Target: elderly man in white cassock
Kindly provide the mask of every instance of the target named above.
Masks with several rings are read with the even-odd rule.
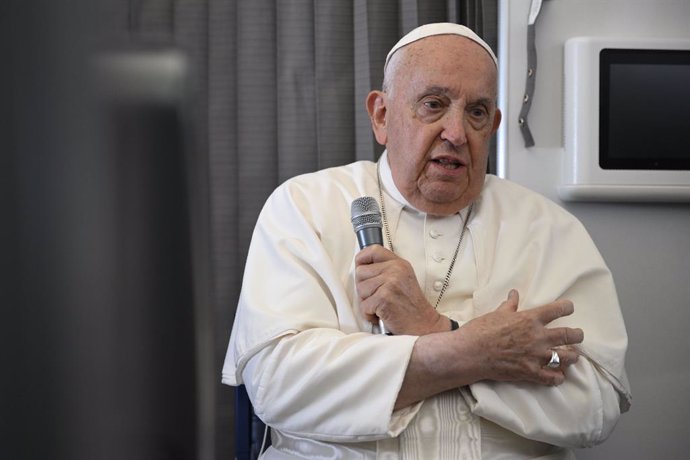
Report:
[[[572,448],[596,445],[606,439],[631,401],[624,365],[627,336],[611,274],[582,225],[561,207],[518,185],[486,174],[489,143],[502,118],[497,106],[497,60],[490,47],[467,27],[444,23],[421,26],[402,38],[387,56],[382,90],[369,93],[366,103],[375,136],[387,148],[377,163],[363,161],[296,177],[279,186],[264,205],[253,234],[239,304],[223,372],[224,384],[245,384],[257,414],[271,428],[272,444],[262,458],[539,459],[574,459]],[[382,216],[383,244],[360,247],[350,221],[351,203],[363,196],[375,198]],[[379,334],[380,323],[390,334]]]

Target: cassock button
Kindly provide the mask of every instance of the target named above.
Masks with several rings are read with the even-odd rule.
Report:
[[[436,239],[441,236],[441,233],[433,229],[432,228],[429,232],[429,236],[434,239]]]
[[[443,282],[439,280],[438,280],[433,283],[433,289],[438,292],[443,288]]]
[[[440,254],[437,253],[432,256],[433,260],[438,263],[439,263],[446,259]]]

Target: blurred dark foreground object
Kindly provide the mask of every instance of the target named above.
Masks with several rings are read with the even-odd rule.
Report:
[[[185,92],[187,71],[183,54],[163,49],[98,52],[89,37],[97,36],[98,22],[89,1],[76,0],[68,8],[58,2],[4,0],[0,5],[0,101],[0,203],[2,207],[0,292],[2,300],[0,416],[0,459],[190,459],[198,457],[198,276],[199,252],[203,252],[198,225],[203,225],[203,194],[193,187],[195,169],[189,167],[189,114]]]

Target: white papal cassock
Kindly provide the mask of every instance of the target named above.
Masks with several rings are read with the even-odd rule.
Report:
[[[473,209],[447,292],[438,308],[440,312],[462,324],[497,307],[514,287],[520,294],[520,309],[530,309],[563,297],[574,301],[575,313],[550,324],[584,329],[581,359],[567,370],[566,383],[553,387],[534,384],[484,381],[450,391],[397,411],[393,409],[416,336],[380,336],[360,314],[354,280],[354,257],[359,249],[350,221],[350,203],[361,196],[379,197],[375,163],[359,162],[293,178],[278,187],[265,204],[252,237],[239,304],[223,372],[223,382],[230,385],[245,384],[257,414],[272,428],[273,445],[264,458],[500,459],[511,458],[572,459],[570,448],[596,445],[609,435],[619,417],[630,406],[630,394],[624,366],[627,337],[611,274],[582,225],[569,213],[543,197],[513,183],[489,175]],[[395,188],[385,154],[380,161],[386,211],[395,252],[413,264],[417,278],[430,303],[435,304],[454,252],[466,211],[445,218],[426,215],[413,208]]]

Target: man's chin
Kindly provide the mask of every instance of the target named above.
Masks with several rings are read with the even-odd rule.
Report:
[[[468,187],[466,182],[463,184],[454,184],[446,182],[442,182],[438,184],[432,184],[418,190],[420,192],[411,199],[407,198],[413,206],[421,211],[431,214],[438,215],[450,215],[458,212],[471,204],[477,197],[481,188],[475,193]]]
[[[416,200],[409,202],[417,209],[428,214],[442,216],[455,214],[469,205],[469,201],[460,196],[453,199],[446,197],[420,197]]]

